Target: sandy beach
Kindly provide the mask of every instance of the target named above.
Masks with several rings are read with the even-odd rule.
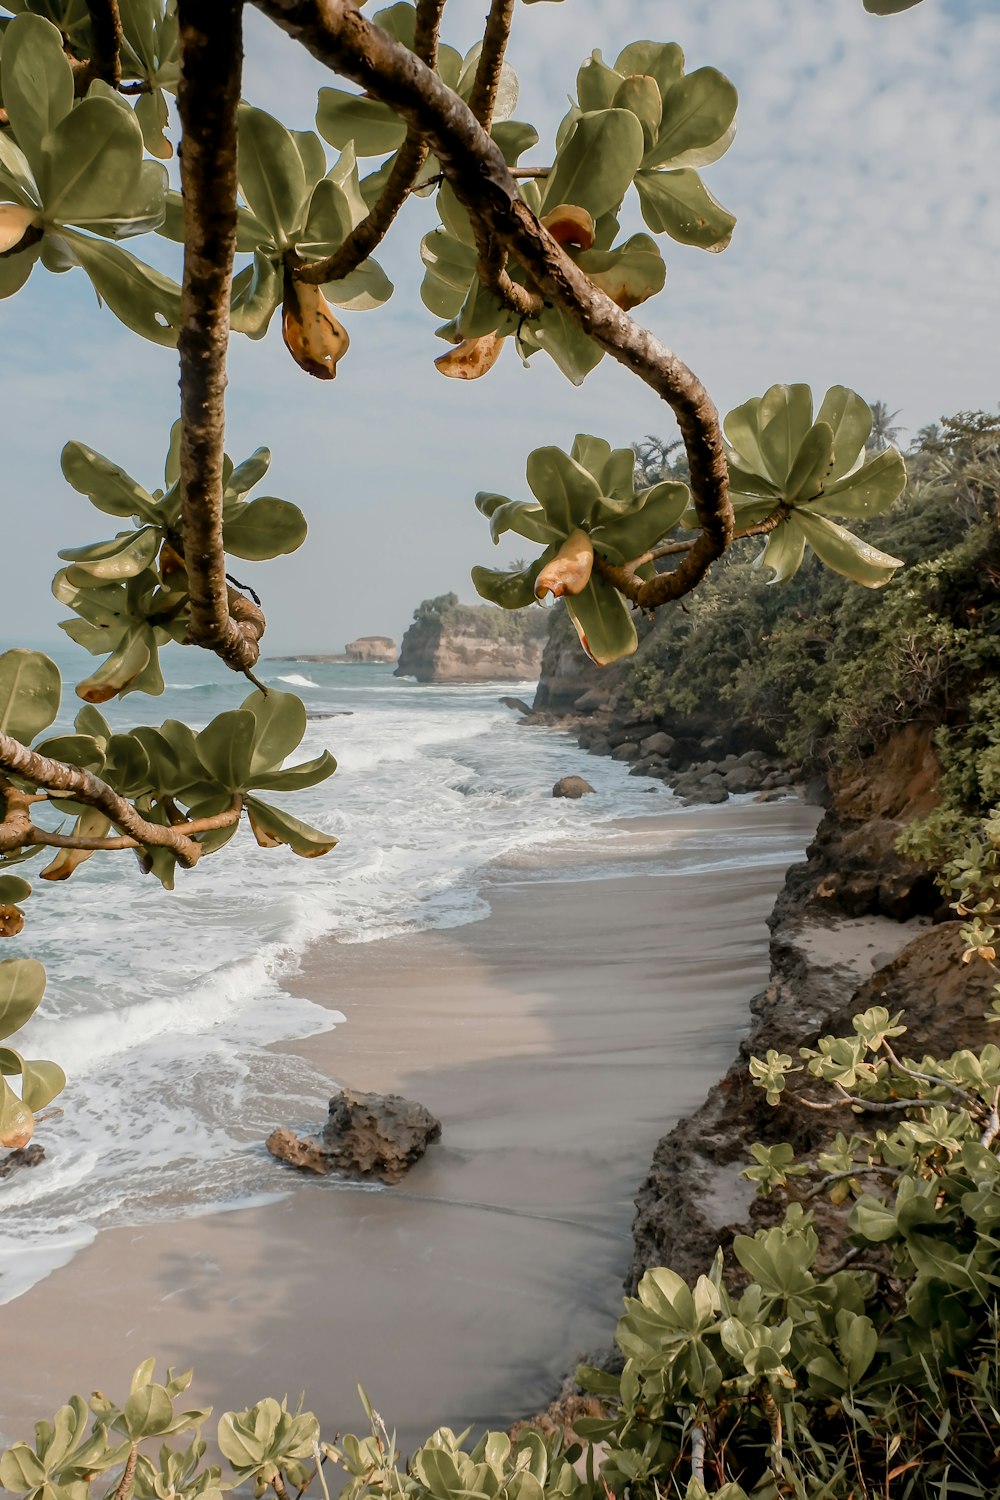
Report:
[[[545,1405],[576,1358],[610,1343],[629,1256],[633,1197],[659,1138],[722,1074],[746,1025],[748,1001],[767,979],[766,915],[784,876],[775,848],[796,859],[811,835],[818,812],[791,799],[771,804],[698,808],[618,828],[599,854],[605,872],[591,879],[539,879],[539,869],[498,868],[487,892],[492,914],[477,923],[365,944],[319,944],[310,949],[291,988],[344,1013],[346,1024],[293,1046],[335,1083],[410,1095],[440,1116],[444,1138],[396,1189],[369,1188],[304,1177],[276,1162],[269,1177],[281,1201],[229,1212],[103,1231],[92,1245],[0,1312],[6,1371],[0,1396],[0,1437],[25,1436],[71,1392],[100,1388],[123,1399],[132,1368],[151,1353],[164,1365],[195,1366],[197,1403],[237,1408],[267,1394],[304,1396],[329,1433],[365,1427],[355,1388],[360,1379],[406,1451],[440,1423],[504,1425]],[[694,850],[693,869],[670,872],[678,851]],[[273,1123],[318,1129],[319,1120],[291,1119]]]

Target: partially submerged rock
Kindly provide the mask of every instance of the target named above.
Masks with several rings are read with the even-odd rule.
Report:
[[[330,1101],[328,1120],[319,1138],[299,1138],[289,1129],[277,1129],[267,1138],[266,1147],[273,1155],[295,1166],[323,1175],[336,1171],[363,1180],[377,1179],[391,1185],[401,1180],[407,1171],[441,1135],[441,1124],[423,1105],[394,1094],[364,1093],[345,1088]]]
[[[5,1179],[20,1168],[37,1166],[45,1159],[44,1147],[35,1141],[31,1144],[11,1151],[0,1159],[0,1179]]]
[[[587,794],[591,794],[596,791],[589,782],[577,775],[570,775],[560,779],[553,787],[552,796],[556,798],[564,798],[577,799]]]

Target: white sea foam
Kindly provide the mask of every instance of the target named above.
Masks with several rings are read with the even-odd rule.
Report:
[[[242,1203],[280,1190],[279,1172],[260,1144],[276,1120],[304,1123],[324,1110],[330,1082],[297,1057],[270,1050],[268,1044],[330,1029],[344,1018],[281,988],[308,944],[326,935],[359,944],[418,929],[459,925],[485,915],[484,873],[491,860],[525,858],[537,879],[546,847],[558,847],[561,876],[567,850],[578,848],[581,868],[594,865],[594,843],[612,818],[666,811],[673,799],[643,795],[648,783],[610,759],[588,759],[561,733],[524,727],[496,700],[505,690],[529,696],[532,684],[420,687],[394,680],[388,669],[317,664],[313,679],[289,673],[279,680],[301,688],[312,712],[352,715],[310,721],[298,760],[330,747],[340,763],[335,778],[294,798],[295,813],[341,839],[336,852],[322,860],[300,860],[286,850],[260,851],[244,833],[192,872],[179,872],[173,895],[139,875],[131,857],[91,859],[67,884],[36,892],[17,952],[32,953],[47,964],[48,994],[22,1039],[30,1055],[57,1057],[70,1075],[61,1117],[44,1125],[45,1165],[3,1184],[3,1236],[0,1240],[0,1301],[68,1259],[100,1227]],[[114,725],[178,716],[197,726],[243,700],[247,685],[220,668],[213,683],[172,683],[159,701],[132,697],[105,710]],[[582,769],[598,792],[581,803],[551,798],[551,786],[561,775]]]

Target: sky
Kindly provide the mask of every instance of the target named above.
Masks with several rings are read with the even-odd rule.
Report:
[[[888,403],[907,433],[952,411],[1000,402],[1000,7],[995,0],[931,0],[895,18],[871,18],[858,0],[566,0],[518,7],[510,53],[522,90],[515,118],[532,120],[543,139],[525,163],[545,164],[579,64],[597,47],[612,62],[624,44],[640,37],[681,43],[690,69],[710,64],[727,73],[739,90],[738,134],[727,156],[703,173],[706,184],[738,219],[731,247],[717,256],[660,239],[668,270],[666,290],[635,313],[701,375],[722,413],[777,381],[807,381],[819,395],[836,382]],[[433,336],[437,320],[419,303],[419,237],[437,222],[430,202],[412,199],[378,256],[397,288],[382,310],[341,315],[352,341],[334,382],[317,381],[297,369],[283,347],[277,317],[265,341],[233,340],[226,447],[237,461],[262,443],[273,451],[272,469],[259,490],[296,501],[308,516],[311,536],[299,553],[264,565],[238,565],[262,595],[269,624],[263,653],[337,651],[358,634],[401,635],[420,599],[452,590],[471,601],[470,566],[502,564],[531,544],[494,547],[473,499],[480,488],[523,497],[525,457],[543,443],[567,448],[579,430],[625,445],[645,434],[676,435],[671,413],[634,377],[607,357],[577,390],[541,354],[524,370],[509,347],[489,377],[475,383],[443,379],[432,362],[447,347]],[[115,525],[65,485],[58,467],[62,443],[77,438],[119,462],[150,489],[160,482],[169,426],[177,412],[176,355],[131,336],[96,300],[81,270],[55,277],[37,266],[23,292],[0,304],[3,379],[4,583],[0,636],[27,644],[57,641],[62,610],[48,594],[57,549],[111,535]],[[332,77],[249,7],[244,96],[296,128],[313,128],[316,90]],[[449,0],[443,37],[464,50],[476,40],[484,0]],[[173,248],[140,240],[129,248],[168,267]],[[643,227],[634,208],[622,218],[629,231]]]

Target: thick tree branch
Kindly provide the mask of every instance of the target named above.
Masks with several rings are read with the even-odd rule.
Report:
[[[641,608],[653,607],[647,602],[651,587],[658,579],[644,580],[637,576],[638,567],[670,556],[690,553],[696,546],[694,539],[665,543],[622,565],[613,564],[595,553],[594,568],[624,595]],[[789,513],[789,507],[780,505],[773,513],[758,523],[733,533],[732,541],[770,534]]]
[[[498,148],[463,101],[405,48],[372,24],[347,0],[254,0],[254,4],[317,57],[396,109],[409,126],[420,130],[441,162],[444,173],[472,218],[521,263],[532,283],[550,301],[563,309],[599,346],[634,373],[667,402],[676,416],[688,456],[692,493],[702,531],[678,567],[644,583],[643,607],[653,607],[688,593],[733,539],[733,512],[728,496],[728,475],[716,408],[701,382],[673,352],[635,322],[595,285],[546,231],[523,200]]]
[[[215,0],[209,7],[194,0],[178,0],[178,19],[181,68],[177,100],[182,129],[181,166],[185,241],[179,350],[182,429],[180,459],[183,546],[191,596],[189,641],[215,651],[233,670],[247,671],[258,661],[261,629],[231,617],[222,534],[224,409],[231,281],[236,238],[237,122],[243,50],[241,0]]]
[[[490,128],[502,73],[504,57],[512,23],[516,0],[492,0],[485,30],[473,88],[469,101],[469,109],[488,132]]]
[[[21,778],[57,796],[66,797],[97,809],[110,819],[113,824],[141,845],[170,848],[184,867],[194,867],[202,852],[201,846],[179,829],[149,822],[140,815],[132,804],[93,773],[39,754],[0,731],[0,770]],[[14,790],[0,780],[0,801],[4,806],[4,820],[0,825],[0,853],[6,853],[34,842],[32,835],[33,825],[27,810],[31,796]]]
[[[299,262],[292,266],[295,279],[308,284],[319,285],[344,278],[364,262],[381,243],[411,191],[428,155],[427,142],[419,131],[411,128],[399,150],[381,195],[367,216],[358,223],[335,253],[321,261],[309,263]],[[430,68],[436,67],[440,24],[446,0],[418,0],[415,21],[414,52]]]
[[[87,9],[90,17],[92,45],[91,55],[87,67],[87,87],[96,77],[117,89],[121,81],[121,61],[120,52],[123,40],[123,34],[119,11],[118,0],[87,0]]]

